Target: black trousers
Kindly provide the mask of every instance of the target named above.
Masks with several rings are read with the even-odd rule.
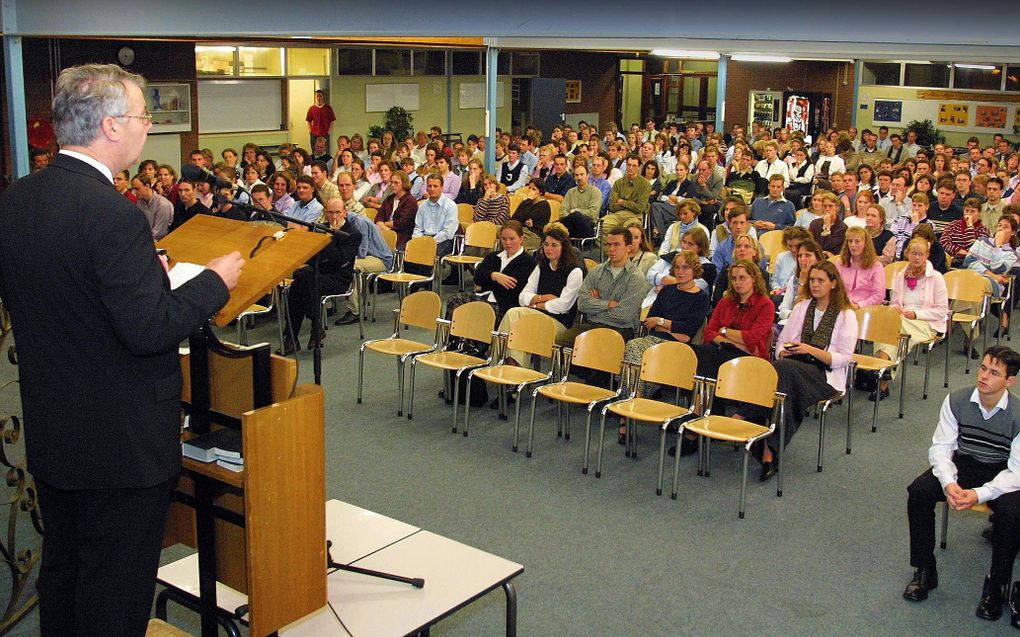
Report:
[[[340,294],[345,292],[351,287],[349,283],[340,281],[337,277],[321,273],[319,277],[319,296],[315,296],[314,283],[314,272],[312,268],[302,268],[295,272],[294,277],[287,296],[288,318],[295,337],[298,337],[304,318],[312,319],[315,312],[321,312],[321,295]]]
[[[908,514],[910,533],[910,564],[916,568],[934,566],[935,528],[935,504],[946,499],[940,483],[930,470],[918,477],[908,488]],[[1008,584],[1012,578],[1013,563],[1020,548],[1020,492],[1011,492],[986,503],[994,510],[992,545],[992,561],[989,574],[993,582],[1000,584]],[[958,484],[965,489],[978,487],[995,477],[1006,465],[990,465],[979,462],[968,456],[957,453],[953,458],[958,470]]]
[[[67,490],[55,488],[36,479],[45,530],[38,586],[40,598],[40,634],[44,637],[141,637],[145,634],[154,596],[156,575],[169,504],[172,480],[148,488],[130,489]]]

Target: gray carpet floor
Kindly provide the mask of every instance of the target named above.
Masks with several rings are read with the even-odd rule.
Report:
[[[911,573],[907,555],[906,485],[926,467],[926,454],[941,402],[944,346],[935,350],[929,399],[920,400],[924,365],[907,369],[905,418],[896,418],[896,400],[882,402],[877,433],[870,432],[871,405],[860,391],[855,395],[853,454],[845,455],[846,405],[836,407],[827,420],[825,471],[816,473],[817,421],[808,419],[786,452],[784,495],[776,498],[775,483],[759,484],[753,463],[745,520],[737,519],[741,455],[724,446],[714,446],[711,478],[697,477],[694,457],[682,459],[678,500],[655,495],[658,439],[652,428],[639,431],[639,458],[628,459],[609,430],[602,478],[581,474],[584,418],[574,413],[571,440],[557,439],[554,407],[540,403],[532,459],[511,451],[512,422],[499,421],[489,408],[474,409],[470,437],[450,433],[450,408],[435,396],[443,381],[435,370],[420,371],[414,420],[396,416],[395,362],[374,355],[367,358],[365,402],[356,404],[358,326],[330,327],[323,354],[323,385],[326,391],[327,495],[373,510],[524,564],[526,570],[518,580],[519,634],[536,636],[613,635],[975,635],[1011,633],[1007,618],[992,624],[973,615],[991,550],[979,534],[987,520],[970,512],[951,514],[948,550],[939,552],[941,584],[926,603],[910,604],[899,596]],[[433,636],[502,635],[504,598],[498,590],[435,626]],[[396,295],[381,296],[379,322],[366,324],[366,338],[387,336]],[[975,374],[965,375],[959,335],[952,342],[950,387],[971,386]],[[199,625],[191,613],[173,608],[169,620],[197,634]],[[252,341],[277,339],[271,318],[252,329]],[[299,352],[300,382],[313,382],[311,353]],[[10,635],[37,635],[37,615],[33,612]],[[9,388],[0,397],[2,411],[19,414],[16,398]],[[165,562],[187,554],[183,547],[165,550]],[[11,583],[2,577],[0,594],[4,600]],[[17,371],[5,363],[0,369],[7,379]]]

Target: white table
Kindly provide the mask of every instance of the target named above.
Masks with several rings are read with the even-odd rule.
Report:
[[[330,553],[335,562],[410,577],[424,578],[426,583],[422,590],[406,584],[338,570],[328,576],[328,604],[321,609],[279,630],[280,637],[396,637],[418,633],[501,586],[507,598],[506,635],[516,636],[516,591],[511,580],[524,571],[521,565],[408,524],[338,500],[326,501],[327,538],[332,541]],[[194,554],[159,568],[157,580],[171,591],[198,598],[198,555]],[[248,596],[217,582],[217,605],[228,614],[247,602]],[[157,617],[165,620],[167,595],[165,590],[157,599]],[[183,603],[181,595],[172,595],[173,599]]]

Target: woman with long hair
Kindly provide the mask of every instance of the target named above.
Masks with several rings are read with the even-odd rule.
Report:
[[[825,260],[821,247],[814,240],[809,238],[801,243],[797,251],[797,266],[795,271],[785,284],[783,298],[777,310],[777,314],[780,324],[785,324],[796,302],[807,298],[809,294],[808,281],[808,275],[812,266]]]
[[[473,218],[474,222],[486,220],[498,225],[503,225],[509,217],[510,203],[508,195],[499,191],[499,181],[495,176],[486,174],[481,179],[483,194],[475,204]],[[522,225],[522,233],[524,232]]]
[[[843,221],[848,228],[856,227],[863,228],[866,226],[866,212],[867,208],[875,203],[875,198],[871,190],[861,190],[858,194],[853,204],[853,208],[852,212],[845,215]]]
[[[884,269],[876,254],[873,242],[864,228],[854,227],[847,230],[846,239],[840,253],[836,267],[842,279],[844,289],[853,309],[880,304],[884,301],[886,291]]]
[[[496,323],[500,321],[506,312],[520,304],[520,295],[524,290],[535,264],[534,258],[523,249],[523,228],[519,222],[511,220],[505,222],[500,229],[499,236],[501,251],[490,251],[476,267],[474,277],[476,293],[481,293],[481,299],[496,304]]]
[[[884,267],[895,261],[896,245],[895,237],[892,232],[886,228],[886,212],[884,207],[873,203],[865,210],[865,229],[872,240],[878,258]]]
[[[777,391],[786,394],[784,414],[784,444],[788,445],[808,411],[819,401],[836,395],[845,388],[847,369],[851,361],[858,334],[857,319],[844,289],[842,279],[834,264],[825,260],[811,267],[808,277],[810,297],[799,302],[794,308],[777,341],[775,366],[778,374]],[[772,477],[778,470],[778,458],[776,454],[780,433],[778,429],[767,441],[752,451],[762,464],[760,480],[764,481]]]
[[[825,191],[815,195],[821,197],[822,217],[811,222],[809,226],[809,231],[814,239],[822,248],[827,257],[839,252],[845,240],[847,226],[839,217],[839,200],[834,193]]]
[[[512,323],[522,315],[533,312],[540,312],[554,318],[557,337],[573,326],[576,310],[577,295],[586,272],[579,256],[571,245],[566,227],[558,223],[551,223],[545,229],[542,247],[536,257],[536,264],[519,296],[519,306],[508,310],[500,321],[498,331],[508,333]],[[524,363],[524,354],[510,350],[508,354],[514,363]]]
[[[526,187],[518,191],[525,196],[511,217],[521,223],[525,230],[525,249],[532,251],[537,250],[542,242],[542,230],[549,223],[551,216],[551,210],[548,200],[544,199],[545,185],[543,179],[531,178]]]
[[[484,195],[484,170],[482,162],[477,158],[473,158],[467,161],[467,170],[462,180],[460,189],[455,200],[456,203],[464,203],[475,206]]]
[[[658,260],[658,256],[652,247],[645,234],[644,229],[640,221],[634,220],[625,224],[632,237],[631,242],[627,247],[629,258],[641,272],[642,277],[646,276],[650,268]]]

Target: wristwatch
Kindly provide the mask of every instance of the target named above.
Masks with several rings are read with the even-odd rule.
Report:
[[[726,327],[721,327],[719,331],[719,334],[726,337],[727,329]]]
[[[659,326],[663,326],[665,322],[665,319],[663,318],[659,318],[657,324]]]

